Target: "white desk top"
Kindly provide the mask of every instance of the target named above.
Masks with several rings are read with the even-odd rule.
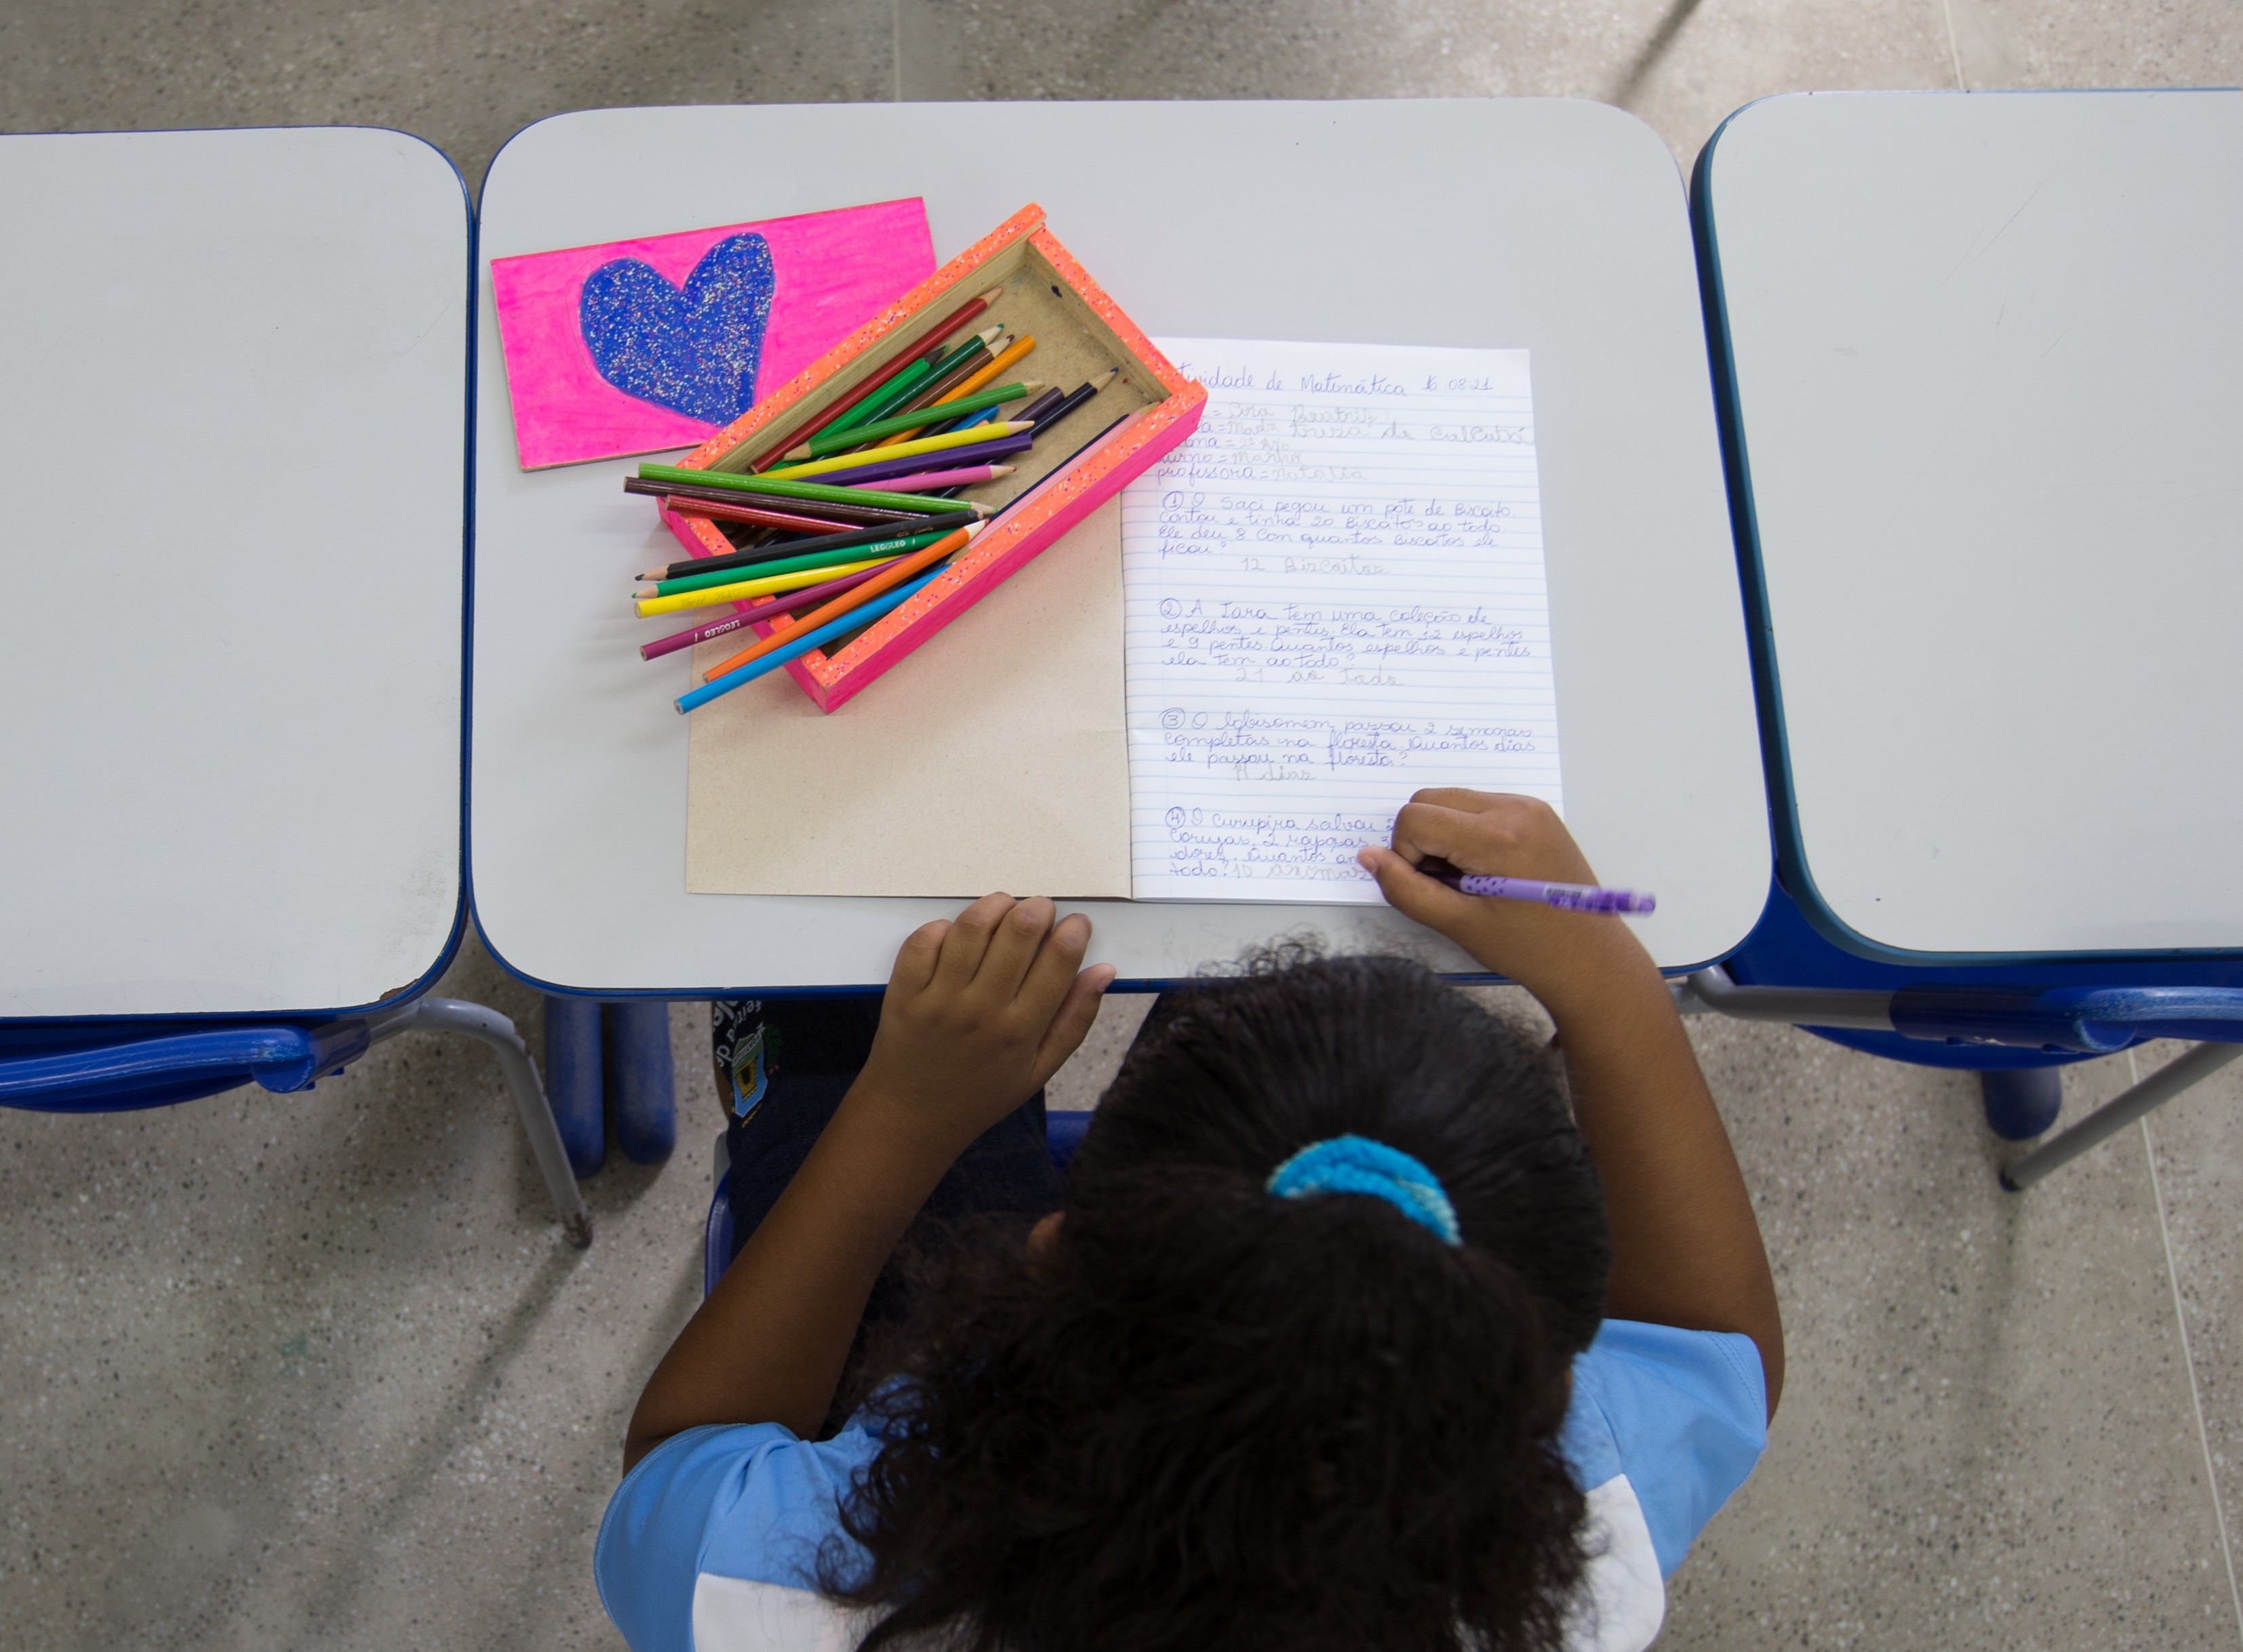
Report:
[[[467,211],[456,173],[437,151],[406,135],[360,128],[0,137],[0,218],[10,237],[0,286],[0,766],[9,796],[0,821],[0,1018],[306,1011],[361,1005],[417,980],[443,955],[460,912],[461,633]]]
[[[1749,931],[1768,886],[1765,798],[1682,185],[1660,140],[1625,113],[1581,101],[980,104],[637,109],[561,116],[527,129],[495,158],[482,198],[483,259],[923,193],[941,260],[1034,199],[1059,237],[1148,333],[1527,346],[1532,350],[1568,821],[1605,875],[1660,896],[1641,931],[1663,964],[1680,967],[1721,957]],[[684,889],[686,728],[670,702],[686,685],[684,655],[645,665],[620,582],[671,541],[617,484],[627,460],[525,475],[515,465],[487,270],[482,273],[470,853],[477,917],[492,947],[517,970],[556,985],[677,992],[884,981],[900,937],[951,902],[690,896]],[[1280,933],[1314,927],[1348,946],[1423,934],[1385,910],[1093,902],[1094,957],[1115,963],[1124,980],[1174,977]],[[1472,967],[1445,946],[1428,952],[1443,968]]]
[[[1709,190],[1806,870],[1831,913],[1875,944],[1924,952],[2004,955],[2243,945],[2243,650],[2236,641],[2243,586],[2243,97],[2233,91],[1811,94],[1749,105],[1716,135]]]

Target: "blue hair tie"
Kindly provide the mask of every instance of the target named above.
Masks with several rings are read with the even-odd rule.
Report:
[[[1454,1209],[1437,1178],[1419,1159],[1371,1138],[1351,1134],[1317,1142],[1293,1154],[1276,1168],[1264,1183],[1268,1192],[1283,1199],[1298,1199],[1323,1193],[1351,1193],[1381,1199],[1453,1247],[1461,1245],[1461,1233]]]

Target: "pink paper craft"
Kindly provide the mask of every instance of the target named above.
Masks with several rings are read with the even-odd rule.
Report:
[[[620,260],[637,259],[675,290],[683,289],[711,249],[736,236],[759,235],[769,249],[768,306],[758,359],[751,363],[757,397],[784,386],[874,313],[933,272],[934,259],[922,200],[913,198],[492,260],[491,276],[521,465],[529,469],[696,446],[729,421],[706,421],[620,389],[602,375],[587,339],[579,309],[587,277]]]

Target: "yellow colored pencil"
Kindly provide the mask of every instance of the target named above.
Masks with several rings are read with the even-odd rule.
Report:
[[[851,468],[886,460],[913,457],[1032,431],[1035,426],[1032,420],[999,420],[928,437],[843,453],[761,473],[764,479],[807,480],[825,472]]]
[[[924,410],[930,413],[929,424],[943,422],[936,411],[947,403],[962,400],[987,385],[996,382],[999,375],[1007,371],[1035,347],[1035,339],[1031,335],[1021,337],[1007,346],[989,363],[948,392],[941,400]],[[911,440],[919,427],[900,433],[895,440]]]
[[[802,570],[663,596],[640,599],[634,604],[638,616],[647,617],[734,601],[748,601],[834,580],[893,561],[894,557],[882,557],[837,566]]]

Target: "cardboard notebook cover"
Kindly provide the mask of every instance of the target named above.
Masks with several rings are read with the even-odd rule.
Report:
[[[965,900],[994,890],[1081,899],[1130,895],[1129,795],[1124,705],[1119,500],[1111,500],[1010,580],[1001,599],[963,614],[940,645],[905,661],[888,691],[828,715],[775,672],[703,707],[690,717],[685,882],[692,893],[949,897]],[[722,637],[697,649],[697,675],[738,641]]]
[[[818,395],[837,375],[861,374],[915,337],[918,330],[1000,275],[1013,285],[1019,303],[1041,306],[1047,284],[1060,309],[1075,306],[1077,341],[1102,338],[1107,356],[1126,366],[1123,383],[1092,400],[1090,409],[1108,404],[1101,417],[1078,411],[1079,431],[1055,433],[1055,449],[1086,439],[1118,410],[1126,420],[1047,476],[1007,479],[1023,492],[1008,500],[1009,487],[987,501],[1006,506],[976,540],[926,588],[832,655],[815,650],[787,664],[785,670],[820,709],[834,711],[976,605],[1192,432],[1204,407],[1206,390],[1181,374],[1045,227],[1042,209],[1031,204],[892,304],[739,420],[678,462],[688,468],[736,468],[823,405]],[[708,520],[664,513],[664,521],[693,556],[724,554],[734,547]],[[1028,369],[1037,376],[1077,365],[1054,328],[1036,335],[1053,366]],[[1019,279],[1032,268],[1039,277],[1033,285]]]

